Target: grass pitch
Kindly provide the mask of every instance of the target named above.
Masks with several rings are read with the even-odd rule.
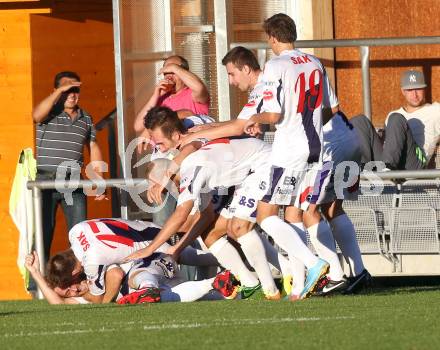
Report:
[[[113,349],[197,349],[284,349],[440,349],[440,337],[438,316],[440,312],[440,287],[413,287],[388,289],[358,296],[336,296],[329,298],[316,298],[294,303],[284,301],[276,302],[251,300],[243,301],[202,302],[125,306],[113,305],[52,306],[43,301],[21,302],[0,302],[0,349],[92,349],[96,350]]]

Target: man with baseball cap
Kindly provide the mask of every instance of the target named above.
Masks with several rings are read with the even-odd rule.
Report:
[[[403,107],[389,113],[385,122],[385,139],[382,146],[371,122],[364,116],[355,117],[350,120],[358,131],[362,144],[362,164],[374,160],[384,162],[389,169],[412,170],[426,168],[435,151],[436,146],[440,139],[440,105],[437,101],[431,104],[425,102],[425,91],[426,85],[423,72],[415,70],[409,70],[402,73],[400,81],[401,90],[405,100]]]

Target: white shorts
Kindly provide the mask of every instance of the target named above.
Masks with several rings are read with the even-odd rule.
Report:
[[[303,210],[307,210],[309,204],[316,204],[322,189],[324,177],[319,167],[317,165],[307,170],[300,171],[273,166],[260,182],[259,187],[261,190],[265,190],[265,194],[262,198],[262,201],[271,204],[289,206],[294,206]]]
[[[142,271],[147,271],[149,274],[149,278],[148,282],[153,286],[157,287],[162,284],[166,283],[166,280],[172,279],[177,275],[178,271],[178,267],[176,261],[169,255],[162,253],[153,253],[152,255],[146,258],[140,259],[134,262],[133,265],[128,274],[128,280],[135,273]]]
[[[211,203],[214,211],[218,214],[224,213],[228,208],[233,196],[234,186],[229,188],[225,188],[213,190],[208,193],[202,193],[196,200],[190,213],[190,215],[195,215],[197,211],[202,211]]]
[[[241,185],[236,187],[232,200],[227,212],[221,212],[221,215],[229,219],[235,217],[246,220],[250,222],[256,222],[256,217],[258,201],[261,200],[265,193],[266,192],[259,189],[260,175],[253,173],[248,176]]]

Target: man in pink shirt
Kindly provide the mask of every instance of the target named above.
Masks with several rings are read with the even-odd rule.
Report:
[[[166,59],[162,68],[159,73],[164,75],[164,79],[157,84],[151,97],[136,116],[134,127],[137,134],[148,137],[144,132],[144,117],[150,109],[156,106],[165,106],[175,111],[182,111],[184,115],[208,114],[209,104],[209,95],[208,90],[204,83],[193,73],[189,69],[189,65],[187,60],[181,56],[175,55]]]

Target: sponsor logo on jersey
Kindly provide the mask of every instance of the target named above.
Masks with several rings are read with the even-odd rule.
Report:
[[[245,104],[245,107],[254,107],[256,105],[256,101],[254,100],[250,101],[249,100],[247,104]]]
[[[284,188],[284,189],[280,187],[277,187],[276,192],[277,194],[282,195],[293,195],[294,191],[293,189]]]
[[[273,93],[271,91],[267,90],[265,91],[264,91],[263,95],[263,99],[267,101],[268,100],[272,99],[273,97]]]

